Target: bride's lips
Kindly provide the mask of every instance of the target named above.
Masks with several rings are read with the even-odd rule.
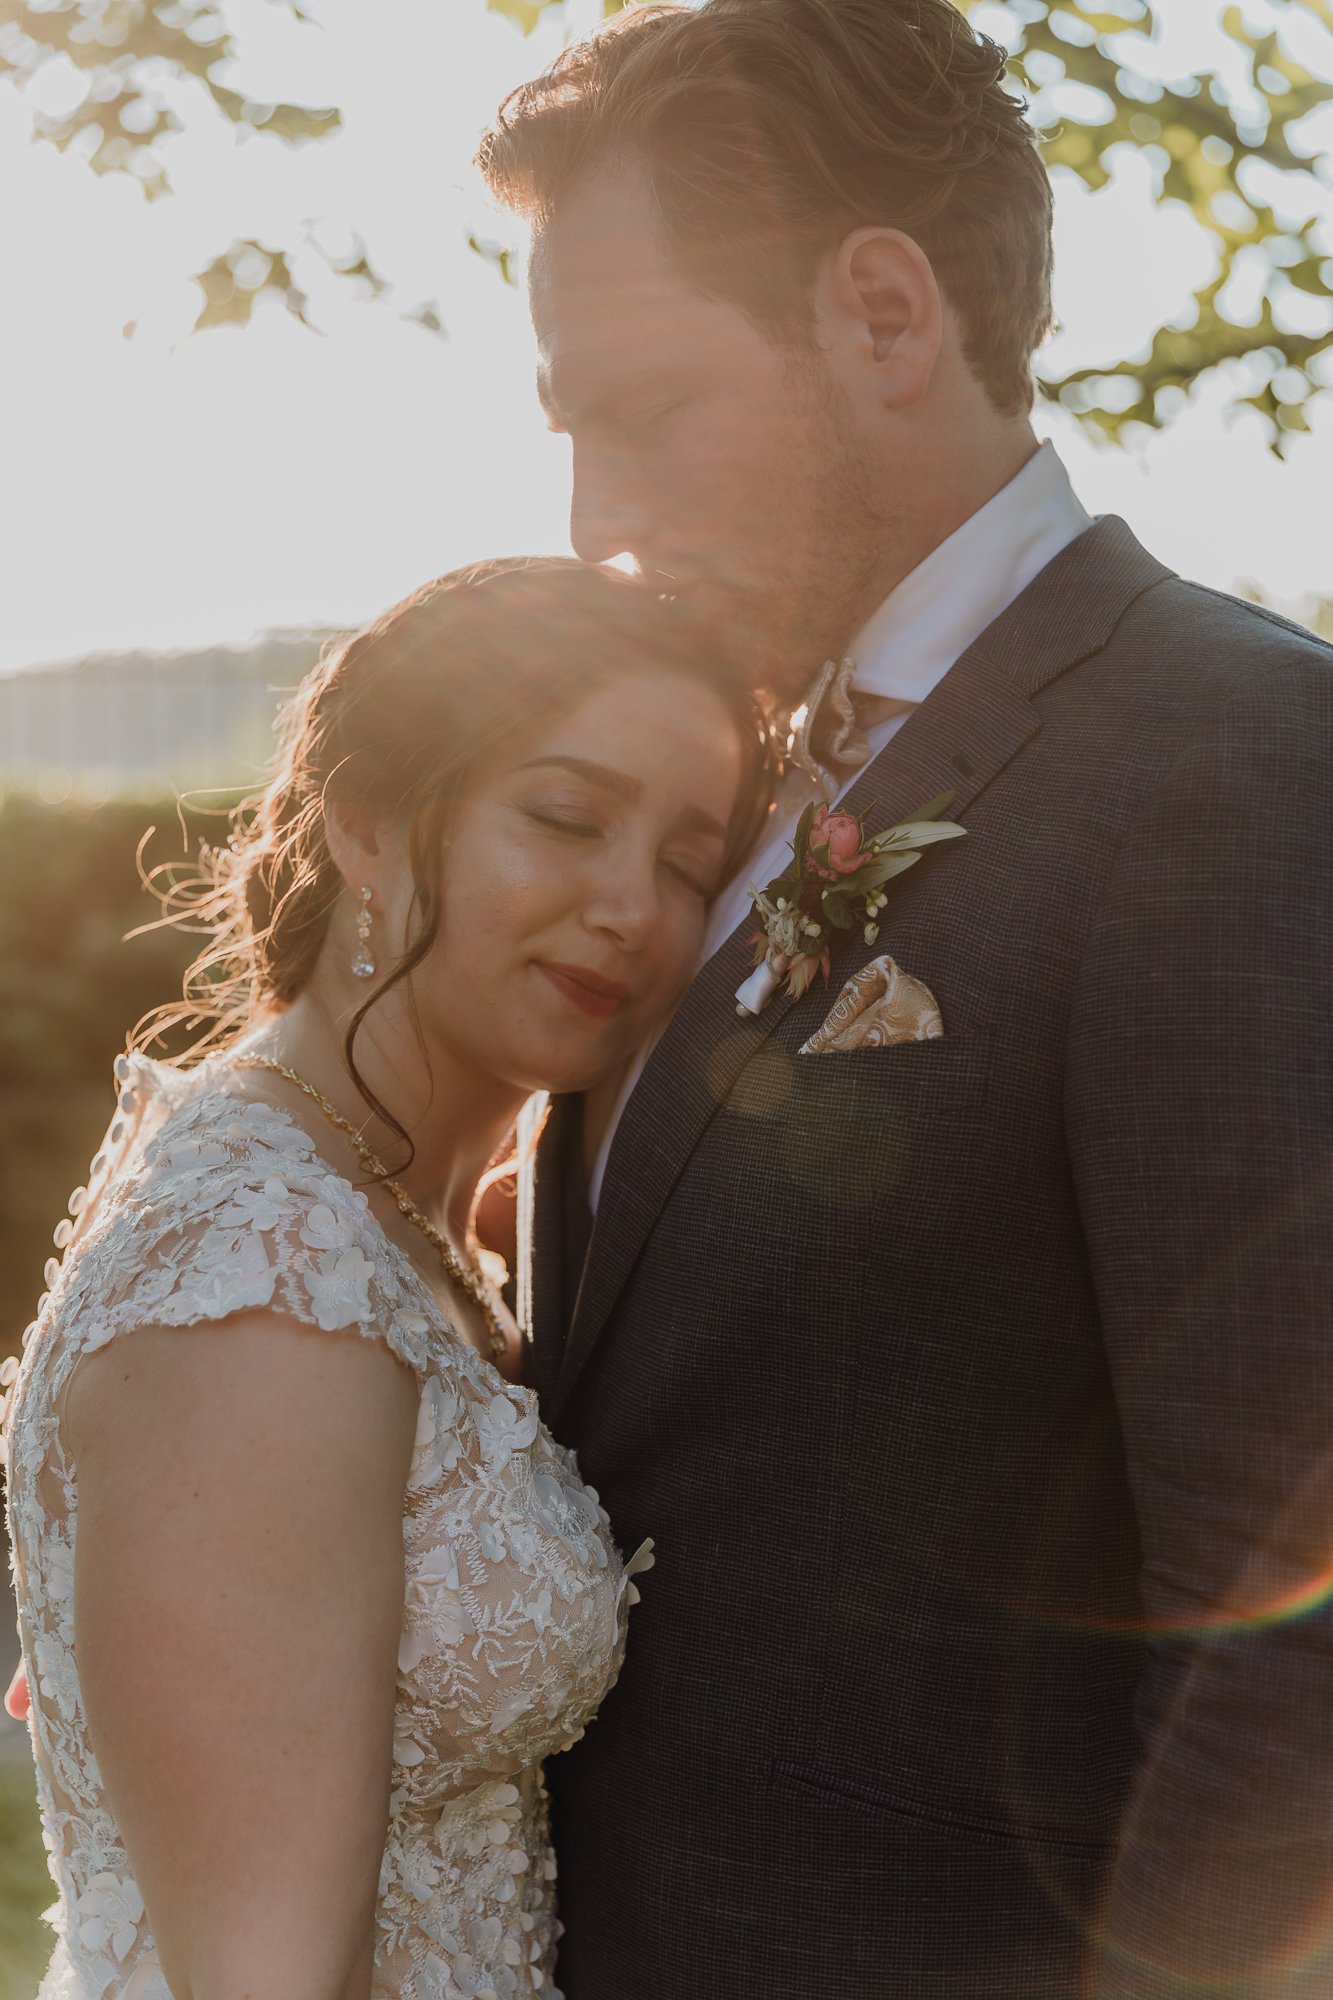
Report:
[[[620,983],[608,980],[590,969],[574,965],[539,962],[539,968],[556,990],[584,1012],[596,1018],[609,1019],[619,1014],[631,996],[630,988]]]

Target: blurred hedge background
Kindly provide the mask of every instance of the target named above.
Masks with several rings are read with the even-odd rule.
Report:
[[[277,708],[332,636],[322,630],[264,635],[247,646],[210,648],[173,655],[133,652],[107,655],[0,677],[0,1357],[15,1351],[39,1295],[53,1231],[99,1143],[113,1107],[112,1065],[135,1023],[154,1006],[176,998],[196,941],[176,928],[142,930],[161,914],[142,873],[225,833],[225,811],[265,770]]]
[[[155,822],[179,846],[174,803],[165,800],[154,809],[134,801],[54,804],[13,792],[0,805],[0,1298],[3,1302],[0,1352],[14,1352],[41,1288],[53,1227],[97,1147],[114,1103],[110,1069],[132,1024],[153,1005],[177,992],[191,942],[175,930],[153,932],[126,942],[126,933],[154,917],[155,906],[140,884],[135,852],[146,828]]]
[[[153,1007],[177,997],[197,940],[176,928],[153,928],[161,908],[142,878],[155,863],[181,860],[203,838],[219,838],[227,808],[262,770],[278,702],[319,654],[326,632],[274,635],[241,649],[220,648],[182,655],[112,654],[0,679],[0,1357],[17,1352],[42,1290],[53,1231],[99,1144],[115,1103],[111,1068],[136,1022]],[[0,1716],[0,2000],[32,2000],[51,1950],[51,1935],[39,1917],[54,1898],[36,1817],[25,1728]],[[18,1661],[12,1607],[0,1601],[0,1687]]]
[[[136,847],[150,819],[174,826],[171,804],[152,815],[141,802],[55,803],[13,792],[0,801],[0,1314],[0,1352],[14,1352],[39,1295],[54,1224],[98,1143],[114,1102],[109,1069],[131,1023],[178,984],[189,942],[174,932],[157,933],[125,944],[124,933],[153,914],[137,878]],[[38,1919],[53,1897],[33,1805],[32,1775],[21,1726],[6,1721],[0,1728],[0,2000],[31,2000],[50,1952],[50,1934]],[[6,1682],[17,1660],[8,1609],[0,1629],[0,1674]]]

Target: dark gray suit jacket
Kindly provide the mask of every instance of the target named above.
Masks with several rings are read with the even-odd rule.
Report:
[[[1109,518],[1070,546],[964,656],[849,794],[875,830],[948,788],[970,837],[936,848],[891,888],[880,940],[837,963],[832,986],[884,949],[938,997],[944,1040],[814,1058],[797,1052],[832,1000],[822,989],[741,1022],[731,997],[749,962],[741,932],[704,968],[647,1068],[618,1131],[585,1270],[576,1267],[577,1207],[555,1166],[572,1107],[562,1106],[539,1161],[536,1381],[548,1417],[600,1491],[624,1547],[657,1538],[622,1678],[582,1745],[551,1763],[569,2000],[787,2000],[886,1994],[906,2000],[1161,2000],[1219,1994],[1278,2000],[1333,1994],[1333,1307],[1333,654],[1298,627],[1174,578]]]

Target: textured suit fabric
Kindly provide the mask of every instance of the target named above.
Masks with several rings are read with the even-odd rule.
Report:
[[[830,1004],[822,989],[738,1022],[731,996],[748,963],[740,934],[705,967],[648,1066],[618,1132],[571,1324],[579,1247],[568,1243],[577,1106],[557,1107],[565,1171],[540,1158],[534,1380],[628,1547],[657,1538],[621,1681],[582,1744],[550,1765],[566,1935],[560,1973],[569,2000],[880,1994],[911,2000],[1164,2000],[1225,1993],[1255,2000],[1333,1993],[1333,1624],[1322,1589],[1333,1553],[1333,654],[1298,628],[1172,577],[1111,519],[1068,548],[955,667],[849,795],[880,827],[952,784],[967,832],[892,885],[879,943],[846,954],[833,983],[885,948],[940,1001],[945,1039],[816,1058],[796,1053]]]

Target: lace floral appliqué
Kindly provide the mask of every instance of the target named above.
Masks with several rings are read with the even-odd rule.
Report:
[[[64,1396],[79,1358],[136,1326],[182,1327],[268,1306],[327,1331],[383,1340],[420,1380],[419,1419],[404,1504],[405,1612],[399,1655],[390,1820],[377,1909],[375,2000],[559,2000],[551,1981],[557,1926],[541,1762],[579,1737],[617,1673],[633,1586],[618,1561],[606,1516],[572,1461],[543,1431],[531,1392],[511,1386],[448,1328],[409,1262],[377,1227],[364,1195],[328,1170],[307,1133],[280,1109],[236,1095],[234,1075],[215,1063],[186,1076],[134,1057],[120,1064],[118,1117],[57,1241],[68,1248],[30,1330],[5,1422],[13,1561],[24,1648],[34,1689],[32,1728],[45,1840],[59,1899],[49,1915],[59,1942],[39,2000],[168,2000],[137,1885],[88,1745],[72,1620],[78,1485],[60,1423]]]

